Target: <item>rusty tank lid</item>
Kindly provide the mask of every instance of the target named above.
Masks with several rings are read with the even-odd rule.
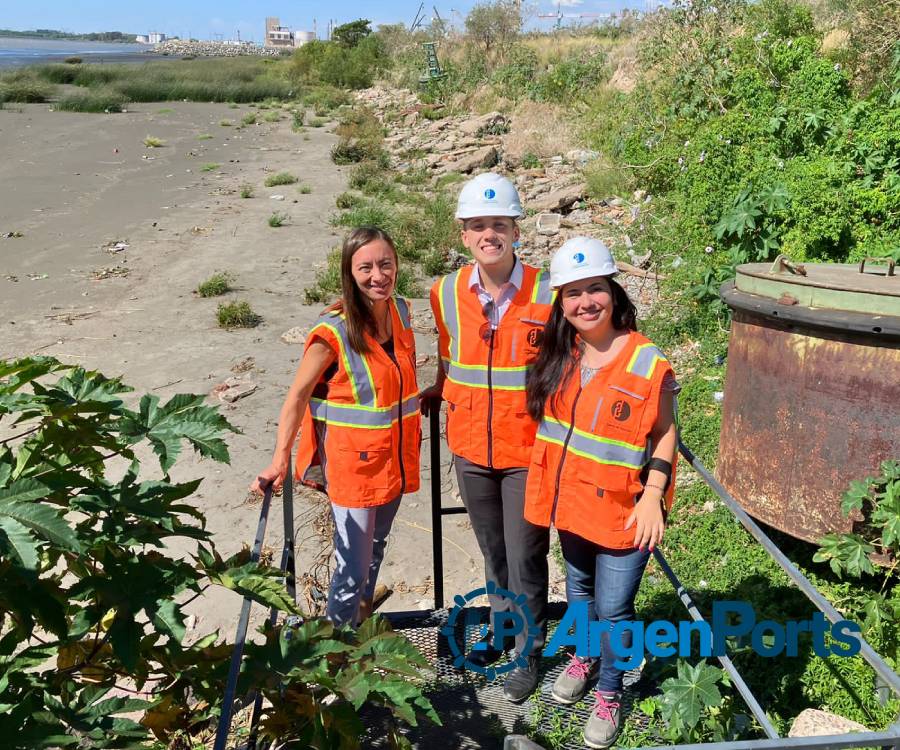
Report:
[[[780,255],[774,263],[751,263],[738,266],[735,281],[724,284],[720,294],[729,307],[788,322],[803,324],[815,327],[878,335],[888,339],[900,339],[900,277],[893,260],[868,258],[857,264],[839,264],[795,263]]]

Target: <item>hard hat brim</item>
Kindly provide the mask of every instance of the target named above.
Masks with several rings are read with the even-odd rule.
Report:
[[[618,268],[613,267],[616,269],[606,273],[598,273],[596,268],[580,268],[574,269],[562,274],[551,275],[550,285],[552,289],[559,289],[566,284],[576,281],[597,276],[613,277],[619,274]]]
[[[508,209],[498,208],[488,213],[480,212],[472,210],[457,210],[454,217],[459,220],[492,216],[497,216],[518,219],[523,217],[524,215],[521,211],[517,211],[513,209]]]

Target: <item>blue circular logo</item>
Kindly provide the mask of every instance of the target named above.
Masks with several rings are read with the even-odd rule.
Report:
[[[528,664],[527,659],[522,654],[529,654],[536,638],[540,633],[540,629],[536,625],[532,614],[526,603],[526,598],[524,594],[517,595],[506,589],[498,587],[494,581],[488,581],[485,587],[475,589],[464,595],[458,595],[454,597],[455,606],[450,610],[447,623],[441,628],[441,634],[446,636],[453,658],[453,665],[457,668],[464,668],[483,675],[490,680],[517,667],[527,668]],[[491,595],[510,600],[514,610],[521,612],[521,618],[513,612],[502,612],[497,615],[512,615],[518,621],[513,628],[502,628],[505,635],[516,635],[524,630],[527,635],[523,651],[511,661],[503,665],[483,667],[467,661],[467,649],[465,639],[465,627],[460,629],[459,625],[470,625],[469,618],[465,616],[473,611],[467,608],[467,604],[484,595]],[[457,642],[457,633],[462,630],[462,643]],[[498,628],[494,627],[493,633],[496,640]],[[485,625],[481,624],[481,631],[488,630]]]
[[[585,260],[585,255],[582,253],[578,252],[573,255],[573,258],[575,262],[579,264],[584,262]]]
[[[484,191],[484,197],[489,200],[495,198],[496,194],[496,193],[493,189],[489,188]]]

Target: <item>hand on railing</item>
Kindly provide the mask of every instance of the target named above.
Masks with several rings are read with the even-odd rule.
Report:
[[[271,485],[273,492],[280,490],[284,482],[289,466],[288,464],[273,463],[261,472],[250,486],[250,492],[257,495],[262,496]]]
[[[439,409],[442,398],[441,393],[442,389],[441,385],[436,384],[422,390],[419,394],[420,404],[420,408],[423,415],[427,417],[429,416],[432,408]]]

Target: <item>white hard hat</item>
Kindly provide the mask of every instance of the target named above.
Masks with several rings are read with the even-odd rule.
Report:
[[[609,249],[602,241],[592,238],[580,236],[568,240],[555,252],[550,265],[550,283],[552,288],[557,289],[570,282],[597,276],[613,276],[619,272]]]
[[[519,196],[515,186],[507,177],[494,173],[483,173],[468,181],[460,192],[455,215],[457,219],[466,219],[478,217],[501,216],[516,218],[524,216]]]

